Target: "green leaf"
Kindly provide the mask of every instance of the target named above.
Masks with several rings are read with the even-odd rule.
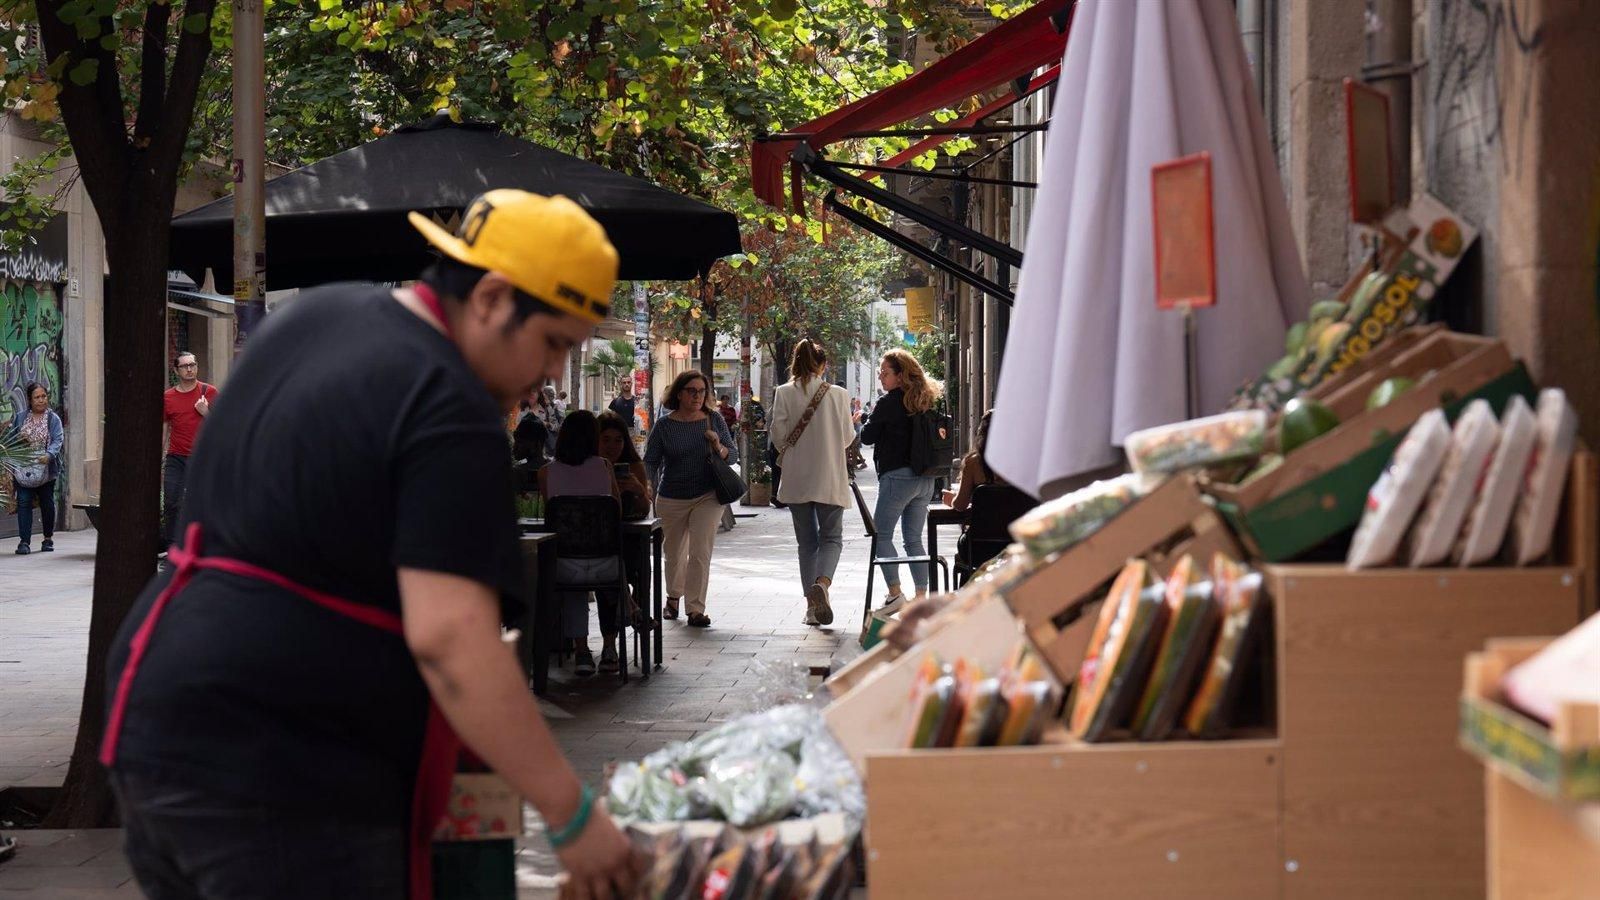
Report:
[[[94,82],[98,74],[99,60],[94,58],[80,60],[70,71],[68,76],[70,81],[77,86],[86,87]]]

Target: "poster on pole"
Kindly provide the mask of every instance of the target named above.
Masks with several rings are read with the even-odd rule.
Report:
[[[1203,152],[1152,166],[1152,200],[1157,306],[1162,309],[1211,307],[1216,303],[1216,284],[1211,165],[1210,155]]]
[[[907,324],[907,331],[914,335],[933,330],[935,310],[933,287],[911,287],[905,289],[904,295],[906,304]]]

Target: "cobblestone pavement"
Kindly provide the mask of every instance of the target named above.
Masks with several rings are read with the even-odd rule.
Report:
[[[767,662],[836,667],[857,653],[868,549],[859,515],[847,510],[844,548],[833,596],[836,619],[831,629],[802,626],[804,611],[789,515],[782,510],[734,507],[741,516],[734,531],[717,536],[708,606],[712,629],[689,629],[681,621],[665,623],[663,668],[622,686],[613,675],[579,679],[552,659],[552,680],[544,708],[551,726],[583,778],[595,785],[609,761],[636,759],[672,741],[687,738],[753,707]],[[86,651],[95,531],[58,535],[58,553],[0,559],[0,786],[54,786],[62,782],[75,733]],[[67,900],[140,896],[118,848],[119,833],[112,831],[15,833],[23,843],[13,861],[0,865],[0,900]],[[527,838],[520,842],[518,878],[521,900],[553,896],[554,860],[531,813]],[[859,473],[869,504],[875,496],[875,480],[869,471]],[[591,647],[599,654],[598,626],[591,624]]]

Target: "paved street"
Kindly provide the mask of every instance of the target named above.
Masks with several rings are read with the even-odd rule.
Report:
[[[856,654],[868,547],[854,509],[846,513],[845,546],[833,599],[838,618],[830,629],[806,628],[788,513],[778,510],[735,507],[744,517],[733,532],[717,536],[708,608],[714,627],[700,632],[678,622],[666,624],[664,669],[622,687],[612,675],[578,679],[554,664],[546,713],[559,739],[585,779],[596,784],[607,761],[638,758],[674,740],[682,740],[763,703],[777,670],[839,664]],[[53,786],[62,782],[74,735],[83,677],[95,532],[59,535],[57,554],[0,558],[0,785]],[[23,845],[13,861],[0,865],[0,900],[65,900],[140,896],[117,849],[118,832],[16,832]],[[532,814],[519,856],[519,888],[523,900],[552,897],[554,865]],[[860,473],[869,502],[874,498],[875,480],[869,471]],[[598,625],[591,625],[591,646],[599,653]]]

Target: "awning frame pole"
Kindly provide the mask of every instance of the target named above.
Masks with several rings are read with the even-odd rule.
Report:
[[[984,254],[1017,268],[1022,266],[1022,253],[1014,248],[960,223],[940,215],[918,204],[906,200],[863,179],[847,174],[829,162],[821,159],[804,143],[794,151],[794,158],[806,166],[814,174],[842,189],[875,203]]]
[[[849,170],[946,180],[1028,189],[1036,189],[1039,185],[1034,182],[979,177],[966,174],[963,168],[962,173],[944,172],[932,170],[912,170],[883,166],[829,161],[837,168]]]
[[[912,240],[877,221],[838,201],[836,191],[831,191],[824,199],[824,206],[851,224],[886,241],[916,258],[949,274],[979,291],[994,297],[1010,307],[1015,299],[1011,291],[932,250]]]

